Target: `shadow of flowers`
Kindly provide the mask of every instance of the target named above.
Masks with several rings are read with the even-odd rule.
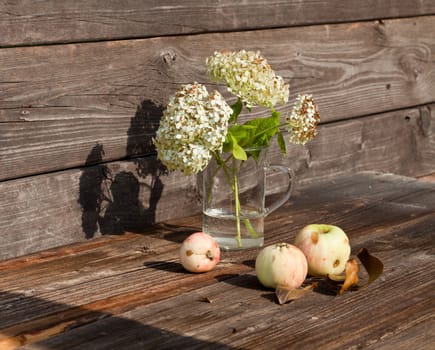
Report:
[[[121,169],[113,164],[104,164],[105,153],[103,144],[98,143],[93,147],[88,156],[80,178],[79,191],[79,203],[82,209],[82,228],[86,238],[89,239],[98,234],[121,234],[126,231],[139,232],[144,232],[151,226],[155,224],[157,205],[161,197],[164,187],[161,177],[167,175],[169,171],[156,159],[152,138],[155,134],[163,111],[162,107],[146,99],[138,108],[135,114],[131,119],[129,128],[127,132],[127,144],[126,148],[127,160],[135,164],[135,169],[129,170]],[[144,201],[142,192],[148,194],[148,206],[144,206]]]

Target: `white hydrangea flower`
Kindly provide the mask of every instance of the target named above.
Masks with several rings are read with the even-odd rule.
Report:
[[[317,126],[320,120],[320,117],[317,106],[313,100],[311,95],[298,95],[294,106],[290,115],[286,116],[287,131],[290,133],[290,142],[297,144],[304,144],[314,138],[317,133]]]
[[[284,83],[282,77],[276,75],[274,71],[265,58],[258,52],[241,50],[237,52],[230,52],[226,51],[216,52],[206,60],[207,72],[211,79],[216,82],[225,81],[229,91],[239,97],[248,108],[258,105],[269,108],[271,108],[278,104],[283,104],[287,103],[289,95],[289,85]]]
[[[205,86],[198,83],[185,85],[171,98],[165,110],[154,140],[157,151],[158,157],[169,170],[180,170],[186,175],[193,175],[202,170],[206,167],[212,156],[211,152],[221,151],[227,133],[228,123],[232,110],[218,91],[209,94]]]

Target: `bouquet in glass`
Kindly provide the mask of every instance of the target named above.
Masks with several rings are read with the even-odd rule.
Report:
[[[286,105],[289,97],[289,87],[280,76],[276,75],[269,63],[259,52],[241,50],[237,52],[221,51],[207,58],[206,63],[207,74],[213,82],[225,82],[229,92],[237,97],[231,106],[218,91],[209,92],[204,85],[198,83],[186,84],[170,98],[155,136],[154,141],[160,161],[170,170],[177,170],[189,176],[205,170],[203,205],[204,222],[203,230],[214,236],[222,247],[229,249],[263,245],[263,218],[272,211],[264,205],[264,191],[267,168],[264,162],[264,154],[272,140],[276,140],[283,154],[287,153],[285,137],[292,143],[303,144],[315,137],[320,117],[315,103],[310,95],[298,95],[292,109],[281,119],[281,113],[275,110],[276,105]],[[244,122],[239,122],[239,116],[244,109],[249,113],[255,105],[267,109],[267,116],[254,118]],[[274,205],[275,210],[282,203]],[[223,188],[229,189],[227,194]],[[242,171],[248,174],[242,176]]]

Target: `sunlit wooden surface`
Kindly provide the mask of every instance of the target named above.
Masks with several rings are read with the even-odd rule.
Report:
[[[200,217],[193,217],[160,225],[151,231],[103,237],[10,260],[0,262],[0,349],[81,349],[352,349],[432,349],[435,342],[435,283],[433,279],[435,223],[435,183],[400,176],[371,173],[361,173],[299,188],[287,204],[266,220],[266,245],[283,241],[291,243],[299,229],[307,224],[317,222],[340,225],[349,235],[354,254],[363,246],[383,261],[385,268],[383,275],[365,288],[338,296],[318,291],[285,305],[279,305],[272,290],[262,287],[256,278],[253,266],[258,250],[224,253],[221,263],[210,273],[194,274],[185,272],[177,259],[181,241],[200,226]]]

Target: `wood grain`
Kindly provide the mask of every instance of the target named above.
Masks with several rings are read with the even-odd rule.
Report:
[[[420,121],[418,124],[419,129],[422,136],[424,138],[428,135],[435,135],[435,105],[429,105],[424,108],[420,109]],[[419,161],[424,167],[432,162],[435,157],[435,139],[432,137],[428,137],[425,145],[418,154]],[[426,176],[431,174],[434,172],[426,171]]]
[[[367,117],[327,124],[319,130],[317,137],[304,148],[290,146],[289,155],[283,162],[295,170],[298,178],[310,181],[331,178],[341,173],[365,170],[373,170],[393,173],[410,176],[417,176],[418,173],[423,174],[431,173],[435,166],[435,114],[427,114],[434,106],[417,109],[408,109]]]
[[[195,189],[195,178],[185,178],[179,182],[179,174],[168,174],[159,171],[153,159],[139,160],[129,162],[117,162],[105,165],[61,172],[26,178],[14,181],[0,183],[2,196],[1,205],[1,258],[20,255],[54,246],[63,245],[82,240],[88,239],[104,234],[121,234],[126,231],[140,232],[145,231],[156,222],[176,216],[184,216],[198,210],[199,203]]]
[[[315,221],[333,223],[343,228],[348,233],[354,254],[363,246],[382,260],[385,266],[384,274],[367,288],[336,297],[321,290],[289,304],[280,306],[275,302],[273,290],[262,288],[255,276],[253,264],[258,250],[224,253],[221,263],[211,273],[199,274],[185,273],[178,261],[177,255],[179,244],[188,233],[182,228],[199,222],[200,217],[178,220],[179,232],[174,232],[169,224],[145,235],[129,234],[123,237],[105,237],[72,246],[73,254],[64,248],[50,251],[50,260],[38,260],[38,254],[2,262],[0,343],[14,350],[20,343],[26,350],[41,346],[45,349],[116,348],[122,349],[194,347],[201,348],[260,349],[280,348],[289,344],[297,348],[325,347],[329,349],[358,348],[386,349],[393,344],[399,349],[406,349],[411,343],[421,349],[430,349],[434,339],[433,314],[434,282],[430,272],[435,267],[432,239],[435,222],[435,184],[393,175],[363,173],[303,186],[295,198],[268,218],[268,244],[284,241],[292,242],[299,229],[307,223]]]
[[[432,54],[435,50],[435,16],[417,18],[258,31],[254,31],[94,43],[12,48],[0,50],[0,154],[1,180],[10,179],[35,174],[81,166],[94,160],[86,160],[90,150],[97,144],[103,145],[105,152],[101,156],[102,161],[149,154],[153,149],[151,141],[164,105],[180,84],[193,81],[205,82],[204,59],[216,49],[224,48],[233,49],[261,49],[276,69],[291,85],[291,102],[280,110],[284,112],[289,110],[296,94],[300,92],[313,93],[319,106],[323,123],[354,118],[434,102],[435,62]]]
[[[251,29],[284,27],[302,25],[354,21],[435,14],[435,4],[429,0],[392,0],[387,3],[381,0],[370,0],[362,2],[357,0],[341,1],[334,0],[324,1],[270,1],[266,2],[254,0],[240,2],[228,1],[182,1],[166,0],[157,2],[153,1],[139,1],[135,0],[121,1],[82,0],[78,1],[67,0],[60,3],[52,0],[41,2],[26,0],[20,2],[2,1],[0,15],[0,46],[24,45],[107,40],[214,32],[238,31]]]
[[[91,162],[100,162],[106,147],[98,144],[88,151],[89,166],[81,168],[1,182],[0,187],[1,198],[0,203],[0,260],[107,234],[120,234],[125,231],[144,232],[156,223],[197,213],[201,210],[201,198],[198,190],[199,178],[182,176],[178,173],[168,173],[154,157],[135,158],[129,161],[117,161],[96,165]],[[277,146],[272,147],[269,156],[270,162],[286,164],[296,172],[296,191],[300,184],[333,178],[342,174],[366,170],[374,170],[414,176],[435,171],[435,159],[433,155],[435,115],[428,121],[420,109],[408,109],[374,116],[321,125],[316,139],[305,146],[288,145],[288,156],[283,159]],[[276,193],[283,188],[279,177],[271,177],[268,183],[269,193]],[[430,125],[423,135],[422,125],[426,123]]]

